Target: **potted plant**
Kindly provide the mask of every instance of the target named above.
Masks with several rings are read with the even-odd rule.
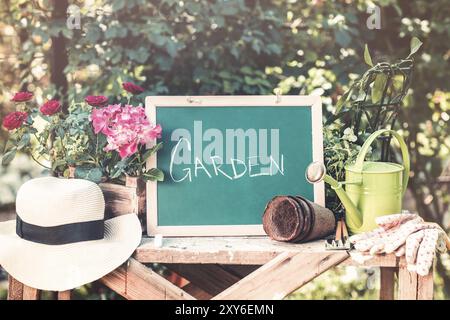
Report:
[[[413,57],[422,45],[421,41],[414,37],[411,41],[410,53],[406,58],[392,63],[381,61],[375,64],[366,45],[364,52],[364,59],[369,69],[356,79],[342,95],[336,105],[335,113],[328,119],[324,128],[324,152],[325,164],[329,173],[340,181],[345,180],[345,166],[355,161],[361,147],[368,136],[379,129],[386,128],[394,128],[399,110],[410,87],[414,62]],[[376,159],[383,161],[389,161],[390,155],[390,136],[380,137],[381,143],[381,148],[377,149]],[[339,215],[343,214],[343,209],[339,200],[331,189],[327,187],[327,206]]]
[[[145,191],[144,182],[151,180],[163,180],[164,174],[157,168],[147,168],[147,159],[158,151],[163,146],[155,140],[161,137],[161,126],[150,122],[141,103],[131,105],[131,100],[137,100],[144,89],[129,81],[122,84],[126,94],[126,100],[110,104],[106,96],[87,96],[83,102],[71,102],[64,113],[60,101],[51,98],[38,108],[32,105],[33,94],[29,92],[19,92],[11,99],[16,105],[16,111],[10,113],[3,119],[3,127],[10,132],[2,160],[2,165],[8,165],[19,151],[26,153],[40,165],[49,170],[56,176],[82,178],[99,183],[105,194],[108,216],[132,212],[143,214],[145,210]]]

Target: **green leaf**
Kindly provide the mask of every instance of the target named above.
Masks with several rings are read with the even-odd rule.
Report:
[[[156,153],[158,151],[162,148],[163,144],[161,141],[154,146],[146,151],[143,156],[142,161],[143,163],[147,161],[149,157]]]
[[[394,76],[393,75],[390,86],[390,91],[393,95],[394,96],[402,91],[405,80],[405,78],[402,74],[398,74]]]
[[[2,161],[2,165],[5,166],[7,165],[15,158],[17,150],[16,151],[16,148],[10,150],[3,155]]]
[[[383,93],[386,83],[387,79],[387,75],[382,73],[376,76],[372,89],[371,100],[372,98],[372,103],[377,103],[381,101]]]
[[[112,169],[110,174],[110,178],[113,179],[115,179],[119,177],[123,174],[125,173],[125,169],[128,163],[128,158],[126,158],[122,160],[116,163],[116,164]]]
[[[163,181],[164,179],[164,173],[160,170],[156,168],[152,168],[143,174],[143,179],[146,181]]]
[[[372,60],[367,44],[365,45],[364,54],[364,59],[366,63],[367,64],[372,67],[374,66]]]
[[[341,110],[344,105],[349,99],[351,93],[353,89],[353,87],[350,88],[344,93],[337,102],[336,105],[336,109],[335,114],[338,114]]]
[[[56,129],[56,133],[59,138],[63,139],[65,134],[65,131],[63,127],[59,126]]]
[[[101,169],[97,167],[87,167],[79,166],[81,167],[76,167],[75,172],[75,178],[78,178],[93,181],[91,182],[97,183],[101,182],[102,177],[103,173]]]
[[[20,150],[28,146],[30,142],[30,135],[27,131],[26,133],[24,133],[17,146],[17,149]]]
[[[66,161],[62,159],[58,159],[52,162],[52,170],[54,171],[60,166],[62,166],[66,164]]]
[[[422,45],[423,44],[421,40],[416,37],[414,37],[411,39],[410,48],[410,53],[408,57],[409,58],[413,55],[419,50]]]

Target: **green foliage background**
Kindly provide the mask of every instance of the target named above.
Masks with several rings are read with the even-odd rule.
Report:
[[[363,57],[364,44],[368,43],[374,63],[381,60],[393,61],[408,56],[410,38],[415,35],[425,43],[416,57],[412,86],[400,115],[398,127],[408,142],[412,161],[412,172],[409,187],[411,201],[426,220],[438,222],[449,229],[449,200],[447,180],[439,176],[445,175],[450,145],[450,136],[448,124],[450,108],[450,74],[449,63],[450,7],[447,0],[383,0],[379,1],[357,0],[285,0],[95,0],[77,1],[57,0],[61,4],[77,5],[80,9],[81,29],[69,29],[66,24],[67,15],[51,0],[5,0],[0,3],[0,118],[13,109],[10,99],[13,91],[27,89],[34,92],[38,102],[57,95],[67,101],[71,98],[83,99],[86,94],[121,95],[121,81],[130,80],[142,84],[149,94],[191,95],[200,94],[272,94],[277,87],[284,94],[321,94],[323,98],[325,116],[332,114],[337,100],[355,77],[366,70]],[[450,276],[444,258],[437,261],[439,298],[450,297]],[[366,9],[373,4],[380,6],[381,30],[369,30],[366,24],[369,14]],[[360,285],[341,287],[335,298],[350,297]],[[311,295],[298,297],[327,297],[327,286],[321,283]],[[64,72],[57,77],[62,64]],[[0,137],[6,137],[3,130]]]

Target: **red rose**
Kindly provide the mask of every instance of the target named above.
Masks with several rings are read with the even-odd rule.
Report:
[[[57,100],[49,100],[40,107],[40,109],[41,113],[48,116],[52,115],[56,113],[61,109],[61,105],[59,101]]]
[[[18,128],[22,126],[22,125],[25,121],[29,115],[25,112],[21,112],[17,111],[16,112],[8,113],[3,120],[3,126],[8,130],[13,130]]]
[[[85,102],[92,106],[96,107],[101,106],[107,103],[108,102],[108,98],[104,96],[88,96],[85,98]]]
[[[143,88],[131,82],[126,82],[122,84],[123,88],[127,91],[133,94],[138,94],[143,92],[144,90]]]
[[[23,102],[28,101],[32,99],[33,95],[31,92],[17,92],[13,97],[11,100],[11,101],[18,102]]]

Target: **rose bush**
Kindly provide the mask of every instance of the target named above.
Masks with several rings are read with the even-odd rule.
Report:
[[[3,120],[3,126],[8,130],[12,130],[20,128],[26,120],[27,116],[29,115],[25,112],[16,111],[16,112],[9,113]]]
[[[104,96],[88,96],[85,98],[85,102],[91,106],[92,106],[96,107],[105,105],[108,101],[108,98]]]
[[[48,116],[53,115],[60,111],[61,109],[61,105],[59,101],[57,100],[48,100],[47,102],[42,105],[40,109],[41,113]]]
[[[61,112],[62,108],[61,102],[55,99],[48,100],[39,108],[34,107],[29,103],[34,94],[27,92],[19,92],[13,96],[13,102],[24,102],[17,106],[22,110],[10,113],[3,119],[3,127],[10,131],[9,139],[2,159],[3,166],[9,164],[14,158],[17,152],[24,152],[29,154],[36,162],[52,171],[57,175],[69,176],[69,167],[76,167],[75,177],[87,179],[97,182],[104,180],[123,180],[125,175],[139,177],[145,180],[162,180],[164,176],[162,172],[155,168],[146,168],[147,159],[161,148],[162,144],[154,142],[152,148],[146,150],[146,145],[161,137],[162,126],[150,123],[141,104],[134,106],[129,103],[130,98],[127,93],[128,102],[120,101],[114,104],[107,105],[109,99],[105,96],[86,96],[83,103],[72,102],[68,107],[68,113]],[[127,81],[123,86],[130,93],[139,93],[145,91],[142,87]],[[43,118],[47,123],[43,129],[38,131],[34,124],[37,117]],[[37,144],[32,144],[32,139],[37,140]],[[51,166],[45,164],[50,162]]]
[[[30,92],[17,92],[13,97],[11,100],[11,101],[18,102],[25,102],[30,100],[33,98],[33,94]]]
[[[140,86],[139,86],[131,82],[126,82],[122,84],[122,87],[128,92],[132,94],[138,94],[143,92],[145,90]]]

